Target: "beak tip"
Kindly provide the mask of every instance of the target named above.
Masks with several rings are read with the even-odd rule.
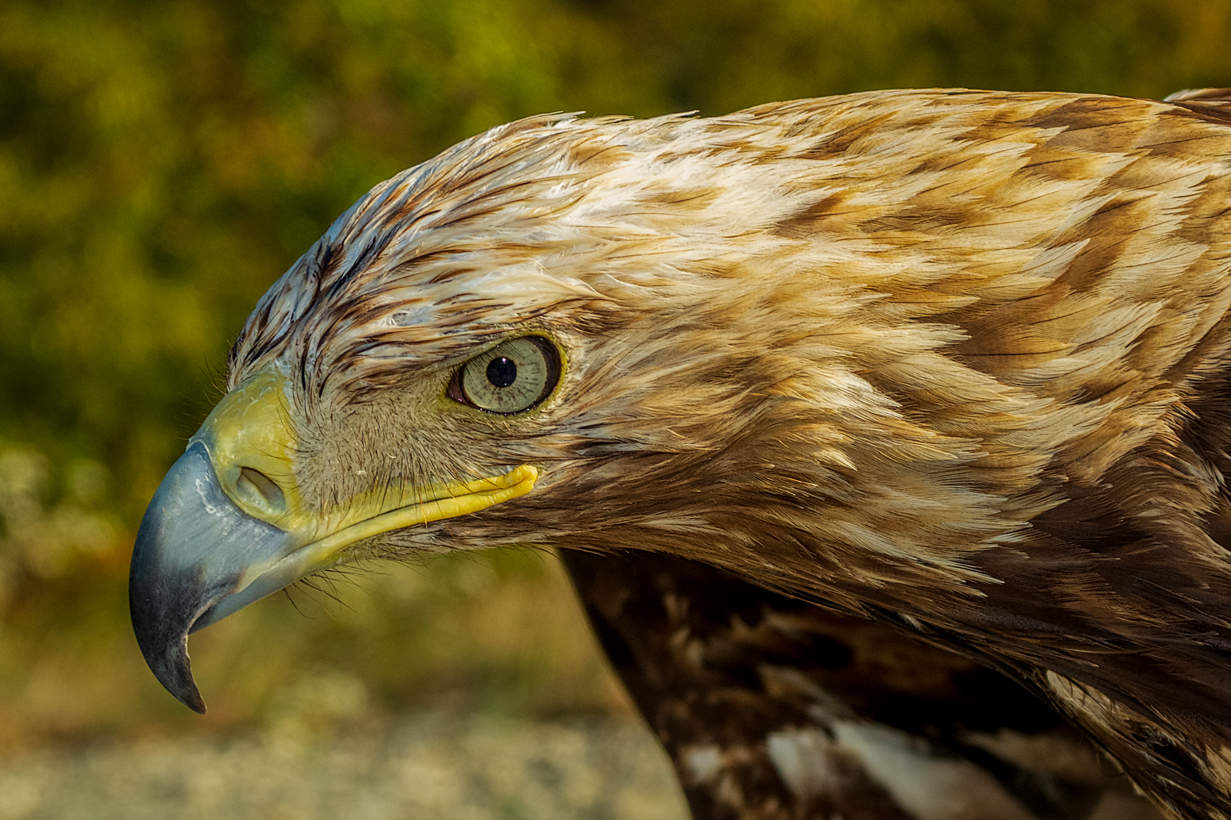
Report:
[[[192,674],[190,660],[187,649],[187,630],[178,635],[159,635],[153,640],[141,640],[148,637],[138,630],[138,643],[149,668],[164,688],[178,700],[197,713],[205,714],[206,707]]]
[[[206,704],[194,684],[190,689],[183,690],[179,692],[172,691],[171,693],[182,703],[197,714],[205,715],[207,711]]]
[[[198,714],[204,715],[207,711],[206,705],[200,695],[194,691],[192,700],[190,701],[186,700],[182,702],[191,709]]]
[[[160,669],[154,669],[155,675],[167,690],[183,704],[198,714],[205,714],[206,705],[192,676],[190,661],[185,646],[181,645],[173,655],[179,657],[170,657],[166,659],[168,665]]]

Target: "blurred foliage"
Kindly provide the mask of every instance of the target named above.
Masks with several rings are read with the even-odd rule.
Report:
[[[226,349],[259,294],[340,212],[373,183],[471,133],[518,116],[555,109],[642,115],[694,109],[713,114],[769,100],[901,86],[1043,87],[1157,97],[1182,87],[1230,84],[1231,0],[1105,0],[1094,2],[971,0],[813,0],[697,2],[690,0],[454,0],[450,2],[171,2],[10,0],[0,7],[0,668],[0,737],[115,727],[143,712],[170,715],[127,635],[124,583],[131,533],[161,474],[213,402]],[[508,696],[515,707],[610,704],[560,577],[542,559],[455,560],[361,584],[370,591],[356,610],[300,623],[289,607],[267,604],[194,640],[209,696],[209,677],[227,677],[239,692],[216,711],[241,718],[278,687],[333,679],[333,703],[395,703],[450,689],[479,699]]]

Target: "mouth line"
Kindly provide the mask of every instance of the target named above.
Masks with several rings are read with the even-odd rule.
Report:
[[[325,568],[342,549],[363,539],[391,531],[473,513],[526,494],[531,491],[539,475],[538,467],[521,465],[503,474],[440,487],[435,497],[377,513],[349,524],[320,538],[303,543],[270,563],[252,567],[248,576],[239,580],[231,594],[213,604],[197,616],[190,630],[194,631],[219,619],[218,606],[222,605],[225,615],[247,603],[274,592],[314,571]]]
[[[364,538],[402,528],[470,514],[528,493],[533,487],[539,475],[538,468],[528,465],[522,465],[498,476],[482,478],[459,484],[446,484],[439,495],[369,516],[298,548],[293,555],[309,549],[314,557],[325,560],[343,548]]]

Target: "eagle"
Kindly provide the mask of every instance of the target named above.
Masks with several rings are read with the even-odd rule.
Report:
[[[351,207],[260,299],[229,354],[227,391],[163,479],[139,528],[129,576],[132,623],[143,655],[161,684],[189,707],[204,710],[186,655],[188,634],[300,579],[342,564],[508,546],[559,551],[602,647],[672,760],[694,816],[709,818],[1231,818],[1231,100],[1231,89],[1185,91],[1161,101],[1069,93],[1016,93],[957,89],[871,92],[763,105],[720,117],[594,118],[542,115],[496,127],[378,185]]]

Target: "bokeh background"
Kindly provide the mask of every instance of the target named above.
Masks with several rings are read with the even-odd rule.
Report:
[[[383,817],[378,789],[323,754],[358,743],[371,769],[397,755],[429,754],[421,768],[390,773],[404,788],[399,816],[681,816],[662,758],[636,724],[591,642],[562,575],[549,558],[501,553],[388,569],[324,591],[277,596],[193,638],[192,654],[211,713],[199,719],[167,697],[146,670],[127,626],[126,570],[134,529],[159,479],[216,398],[226,349],[258,296],[347,206],[374,183],[479,130],[531,113],[560,110],[649,115],[692,109],[711,115],[771,100],[889,87],[956,86],[1093,91],[1155,98],[1181,88],[1231,84],[1231,0],[1014,0],[709,0],[507,0],[291,2],[86,0],[8,0],[0,6],[0,817],[140,816],[141,789],[160,783],[152,803],[183,817],[214,800],[244,782],[254,816],[307,816],[333,801]],[[243,779],[276,769],[353,783],[302,805],[275,787],[267,795]],[[575,785],[569,760],[601,770],[606,781]],[[579,803],[533,803],[532,781],[554,797],[574,789]],[[453,783],[436,809],[408,794]],[[493,771],[527,745],[531,770]],[[621,802],[620,783],[635,790],[644,803]],[[467,765],[483,769],[476,779],[456,780]],[[429,757],[447,746],[455,758]]]

